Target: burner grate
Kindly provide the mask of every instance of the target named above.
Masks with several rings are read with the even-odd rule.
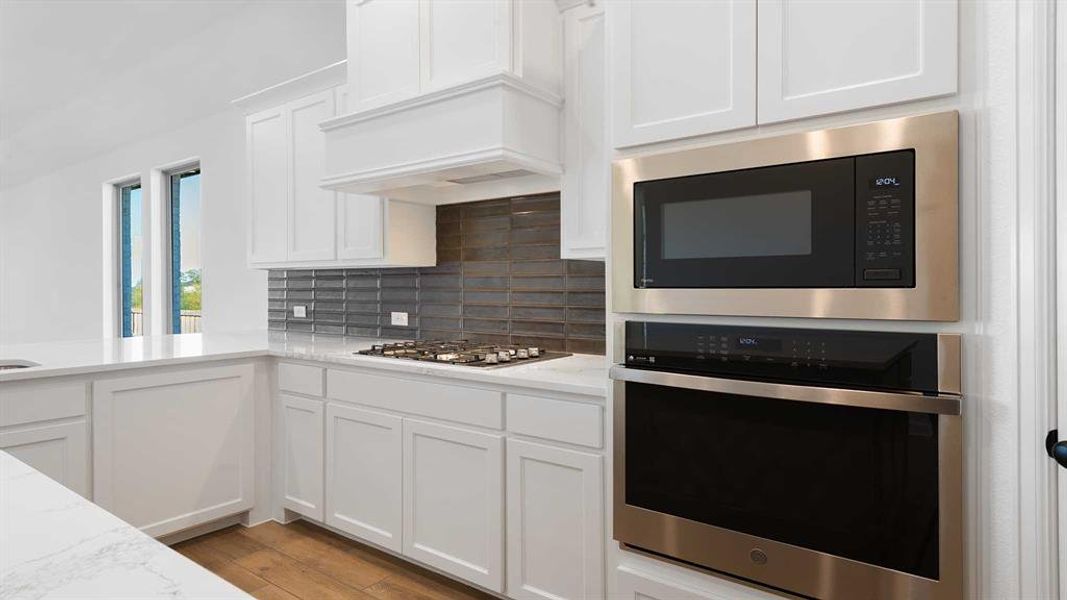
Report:
[[[360,355],[405,359],[446,364],[480,367],[491,367],[521,364],[571,356],[567,353],[550,351],[536,346],[504,345],[494,345],[466,340],[452,340],[448,341],[432,340],[415,340],[373,345],[370,349],[355,352]]]

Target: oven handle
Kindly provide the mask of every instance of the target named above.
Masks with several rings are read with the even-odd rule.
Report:
[[[954,395],[925,395],[916,393],[872,391],[738,380],[629,368],[617,365],[610,368],[610,377],[614,380],[757,397],[816,403],[955,416],[961,414],[961,397]]]

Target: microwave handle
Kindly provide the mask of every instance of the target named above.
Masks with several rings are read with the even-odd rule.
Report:
[[[929,395],[907,392],[888,392],[812,386],[730,379],[630,368],[617,365],[610,368],[610,377],[614,380],[729,394],[814,403],[958,416],[961,410],[961,396],[945,394]]]

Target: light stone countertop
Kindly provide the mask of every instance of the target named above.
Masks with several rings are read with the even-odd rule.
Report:
[[[0,382],[104,372],[128,369],[269,356],[328,363],[458,380],[585,395],[605,396],[608,384],[607,363],[604,356],[578,355],[535,363],[495,368],[469,367],[354,355],[356,351],[368,348],[373,344],[391,340],[277,333],[261,331],[191,334],[27,344],[0,344],[0,361],[16,359],[33,361],[41,366],[0,371]]]
[[[199,599],[250,598],[244,592],[58,483],[0,450],[0,599],[73,598],[195,598]]]

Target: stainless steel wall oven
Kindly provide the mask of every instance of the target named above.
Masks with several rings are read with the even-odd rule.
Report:
[[[957,249],[957,113],[949,112],[618,160],[614,168],[614,308],[617,312],[933,320],[958,320]]]
[[[802,595],[830,599],[953,599],[962,597],[962,463],[960,336],[950,335],[794,329],[635,322],[626,323],[625,366],[614,366],[614,538],[623,544]]]

